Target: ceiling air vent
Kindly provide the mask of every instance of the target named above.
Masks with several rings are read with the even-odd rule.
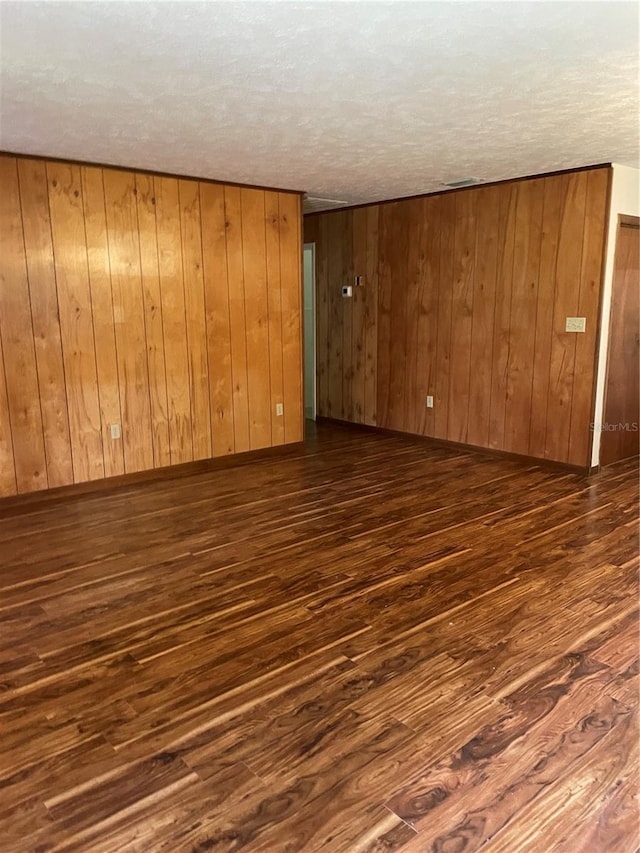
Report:
[[[327,198],[310,196],[306,195],[303,200],[303,213],[309,213],[329,210],[337,207],[341,207],[350,204],[346,201]]]
[[[476,185],[482,182],[480,178],[471,177],[470,178],[455,180],[456,181],[443,182],[442,185],[452,189]]]

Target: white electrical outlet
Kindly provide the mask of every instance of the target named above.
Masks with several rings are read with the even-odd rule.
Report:
[[[567,317],[565,324],[565,331],[568,332],[584,333],[586,330],[586,317]]]
[[[111,434],[111,438],[114,440],[120,439],[121,435],[121,429],[120,424],[111,424],[110,429]]]
[[[433,396],[429,395],[426,398],[426,407],[429,408],[433,408],[434,403],[433,402]]]
[[[342,296],[346,298],[349,298],[353,296],[353,288],[351,285],[347,285],[342,287]]]
[[[277,403],[276,406],[276,416],[283,416],[283,404],[281,403]]]

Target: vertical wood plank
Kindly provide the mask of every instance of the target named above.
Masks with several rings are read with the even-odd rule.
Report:
[[[228,285],[227,278],[227,259],[224,186],[202,183],[200,188],[203,253],[203,264],[210,391],[210,412],[212,432],[212,448],[214,457],[234,453],[233,380],[232,375]]]
[[[271,444],[280,445],[285,442],[284,417],[275,415],[277,404],[284,404],[282,314],[280,258],[279,207],[278,192],[265,192],[265,200],[266,280],[268,304],[269,381],[270,379]]]
[[[640,454],[640,436],[637,430],[640,415],[640,217],[628,218],[624,220],[617,223],[614,248],[615,252],[612,284],[609,339],[603,423],[619,427],[604,430],[601,437],[599,464],[605,466]]]
[[[560,223],[556,273],[556,282],[551,351],[547,422],[545,445],[545,457],[565,462],[568,458],[571,423],[571,399],[575,365],[576,335],[565,332],[565,321],[567,316],[576,316],[578,308],[582,255],[582,238],[584,229],[587,179],[587,173],[581,172],[562,176],[564,188],[562,214]]]
[[[378,318],[377,384],[377,424],[383,428],[388,426],[389,417],[390,399],[391,356],[391,315],[392,293],[393,258],[390,248],[391,241],[388,235],[390,228],[389,221],[392,217],[393,205],[384,205],[379,208],[379,277],[377,314]]]
[[[517,197],[512,290],[506,389],[505,428],[503,449],[515,453],[528,454],[532,404],[532,385],[535,344],[535,322],[538,293],[543,206],[544,202],[544,183],[542,179],[521,182],[517,186]]]
[[[410,213],[405,203],[390,205],[393,209],[386,218],[386,226],[383,237],[386,242],[385,253],[389,259],[392,272],[389,283],[390,293],[390,359],[387,416],[385,426],[391,429],[405,430],[405,407],[404,403],[406,382],[407,343],[406,338],[408,259],[411,226]]]
[[[417,432],[424,435],[434,435],[434,408],[426,408],[426,397],[434,395],[436,384],[438,285],[440,274],[440,206],[438,198],[423,198],[421,215],[424,223],[420,236],[419,301],[417,308],[418,318],[417,380],[416,389],[416,408],[421,413],[417,425]]]
[[[87,247],[87,257],[96,360],[96,367],[102,436],[105,477],[124,474],[124,450],[122,437],[114,440],[111,436],[111,425],[122,423],[112,295],[109,249],[108,244],[102,168],[82,166],[81,171],[83,209]]]
[[[471,379],[469,391],[469,408],[467,442],[473,445],[489,446],[491,385],[492,381],[492,352],[495,316],[499,198],[503,188],[496,186],[477,190],[477,223],[471,352]]]
[[[164,339],[171,464],[176,464],[191,461],[193,456],[191,405],[183,275],[178,181],[172,178],[154,177],[154,192],[156,200],[156,221],[158,248],[158,260],[162,305],[162,318]]]
[[[242,242],[241,193],[238,187],[225,187],[226,236],[228,277],[233,389],[234,432],[235,452],[242,452],[250,449],[247,354],[246,349],[246,331],[244,281]]]
[[[587,173],[585,224],[583,234],[582,259],[578,308],[578,316],[586,317],[586,331],[576,335],[576,350],[571,405],[571,426],[568,461],[573,464],[587,466],[591,464],[591,453],[593,434],[591,427],[595,405],[595,379],[604,250],[608,192],[611,169],[598,169]]]
[[[109,170],[103,170],[107,230],[111,263],[111,273],[122,421],[122,434],[126,473],[152,469],[154,463],[144,306],[143,301],[135,181],[135,174]]]
[[[30,307],[19,192],[17,165],[15,158],[2,156],[0,160],[0,250],[0,333],[2,340],[6,394],[10,419],[18,493],[47,488],[48,484],[42,421],[40,409],[37,372]],[[3,490],[11,491],[10,469],[2,475]],[[9,451],[5,440],[4,456]]]
[[[403,417],[404,429],[411,433],[419,433],[424,401],[420,405],[421,388],[422,384],[421,379],[423,366],[418,364],[418,358],[422,293],[422,275],[423,257],[426,228],[423,199],[416,199],[406,202],[409,224],[408,231],[406,289],[406,303],[405,368],[406,376],[404,398],[404,413]]]
[[[31,312],[44,438],[48,482],[49,488],[73,483],[73,472],[67,403],[60,333],[47,186],[45,161],[19,158],[17,161]]]
[[[318,224],[316,250],[316,343],[317,361],[316,365],[317,383],[317,413],[321,416],[329,416],[329,374],[328,367],[329,363],[330,339],[329,323],[330,313],[330,290],[331,284],[329,272],[330,266],[330,256],[332,249],[328,237],[329,222],[327,217],[319,217]]]
[[[344,234],[344,213],[340,211],[327,219],[327,235],[331,248],[328,264],[328,271],[327,356],[327,413],[329,417],[343,418],[343,374],[344,370],[343,353],[343,325],[344,315],[341,292],[343,268]]]
[[[353,252],[352,250],[353,276],[362,276],[363,286],[356,287],[354,282],[352,314],[352,354],[353,352],[351,391],[352,419],[357,423],[364,423],[365,411],[365,320],[366,288],[370,286],[367,280],[367,207],[353,210],[352,215]]]
[[[543,179],[544,193],[540,255],[539,285],[537,299],[532,384],[532,404],[529,443],[529,454],[544,459],[547,418],[547,401],[549,385],[553,320],[553,308],[555,300],[556,272],[557,257],[564,190],[562,175]]]
[[[0,496],[9,496],[17,493],[17,486],[9,406],[5,375],[5,367],[1,335],[0,333]]]
[[[206,339],[206,324],[204,294],[199,182],[191,180],[180,180],[179,185],[180,217],[188,355],[193,453],[193,460],[210,458],[212,454],[208,362]]]
[[[47,167],[50,211],[62,342],[69,411],[69,421],[75,482],[104,478],[104,464],[91,298],[89,280],[80,167],[48,162]]]
[[[379,279],[378,275],[379,263],[379,210],[377,206],[366,208],[366,251],[364,319],[365,329],[364,335],[365,357],[364,382],[364,414],[363,423],[370,425],[377,425],[377,369],[378,347],[378,297]]]
[[[248,397],[249,403],[249,436],[251,449],[259,449],[271,445],[271,406],[268,299],[267,286],[265,208],[264,191],[242,188],[241,193],[243,269],[244,275]]]
[[[353,339],[353,297],[342,298],[342,349],[343,359],[342,382],[342,410],[341,417],[349,421],[353,420],[353,388],[354,366]],[[340,289],[345,286],[353,285],[353,213],[350,209],[344,212],[343,227],[341,236],[342,242],[342,266],[340,274]]]
[[[163,319],[156,223],[156,203],[153,176],[139,173],[135,175],[136,198],[140,251],[140,263],[149,385],[149,395],[154,466],[159,467],[170,465],[171,461]]]
[[[502,450],[504,443],[510,325],[516,214],[517,184],[503,185],[500,196],[495,314],[492,356],[492,376],[489,431],[489,447]]]
[[[448,432],[449,396],[451,349],[452,344],[451,335],[452,301],[454,270],[455,226],[455,194],[447,194],[439,198],[441,223],[440,258],[440,278],[438,290],[438,323],[436,373],[434,408],[434,436],[438,438],[447,438]]]
[[[455,206],[454,265],[452,305],[450,362],[449,409],[447,435],[450,440],[467,443],[468,435],[468,420],[470,377],[471,364],[470,360],[473,316],[474,269],[476,232],[476,207],[477,193],[473,192],[454,193]]]
[[[284,400],[285,438],[286,443],[301,441],[303,437],[304,419],[302,377],[302,335],[301,225],[300,198],[294,194],[281,193],[279,197],[280,223],[280,254],[283,331],[283,361],[284,369],[283,378]]]

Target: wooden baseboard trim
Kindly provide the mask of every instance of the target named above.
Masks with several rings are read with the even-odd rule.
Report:
[[[563,471],[588,476],[597,472],[598,467],[586,466],[581,466],[495,449],[442,439],[375,426],[355,423],[350,421],[322,416],[317,416],[316,421],[320,423],[330,423],[352,429],[361,430],[403,438],[418,439],[434,447],[440,447],[520,462],[528,465],[532,464],[552,470]]]
[[[66,485],[54,488],[4,497],[0,499],[0,518],[15,514],[11,510],[38,509],[50,503],[70,497],[85,495],[89,497],[98,496],[106,492],[121,490],[138,484],[172,480],[196,474],[237,467],[263,460],[283,458],[297,454],[304,443],[303,441],[272,447],[190,462],[138,472],[120,475],[99,480]]]

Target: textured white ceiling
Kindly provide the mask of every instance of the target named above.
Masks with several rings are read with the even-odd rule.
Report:
[[[0,3],[2,82],[0,105],[0,145],[4,150],[92,161],[299,190],[353,203],[440,189],[442,182],[472,176],[493,180],[606,161],[638,166],[638,5],[634,2],[236,2],[5,2]]]

